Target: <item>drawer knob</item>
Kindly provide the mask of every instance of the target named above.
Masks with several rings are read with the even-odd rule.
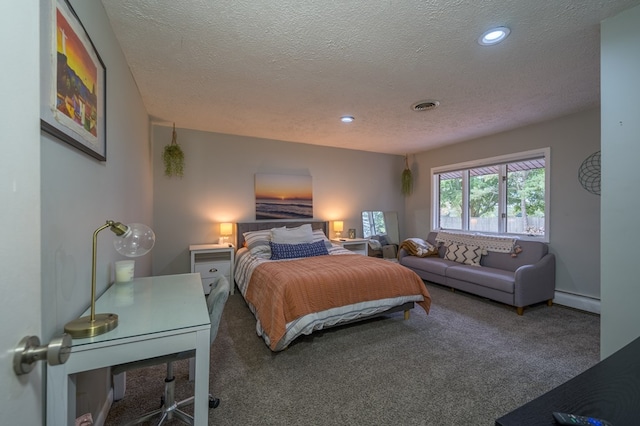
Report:
[[[209,270],[209,272],[214,273],[218,271],[217,268],[213,268]]]

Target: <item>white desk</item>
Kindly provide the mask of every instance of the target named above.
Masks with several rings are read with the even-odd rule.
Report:
[[[75,425],[75,399],[76,387],[74,374],[81,372],[188,350],[195,349],[195,397],[194,414],[195,424],[205,426],[208,421],[208,394],[209,374],[210,320],[199,274],[185,274],[138,278],[128,284],[113,284],[96,302],[96,313],[114,313],[119,316],[118,326],[109,332],[91,338],[73,339],[70,357],[66,363],[58,366],[47,366],[47,425]],[[89,310],[82,315],[90,314]]]

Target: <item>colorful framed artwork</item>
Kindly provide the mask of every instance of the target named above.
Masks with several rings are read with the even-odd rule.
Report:
[[[255,174],[256,220],[293,219],[313,218],[313,210],[312,185],[311,176],[297,175],[262,174]]]
[[[50,8],[42,7],[41,64],[41,129],[100,161],[106,161],[106,69],[98,52],[74,10],[67,0],[54,0]]]

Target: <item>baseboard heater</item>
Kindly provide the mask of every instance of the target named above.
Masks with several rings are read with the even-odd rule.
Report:
[[[555,294],[553,302],[557,304],[593,313],[600,314],[601,301],[595,298],[559,291],[555,291]]]

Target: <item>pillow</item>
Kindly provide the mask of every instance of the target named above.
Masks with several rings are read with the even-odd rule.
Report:
[[[284,227],[271,229],[271,236],[270,241],[281,244],[290,244],[309,243],[313,242],[313,233],[310,223],[293,228],[288,228]]]
[[[475,246],[470,246],[452,243],[447,246],[446,252],[444,258],[456,262],[474,266],[480,266],[480,261],[482,253],[482,248]]]
[[[329,241],[329,240],[322,229],[314,229],[312,232],[313,239],[314,243],[315,241],[324,240]]]
[[[391,244],[389,240],[387,235],[380,235],[379,238],[379,240],[382,246],[388,245]]]
[[[261,256],[268,255],[265,257],[270,258],[270,248],[269,243],[271,234],[271,230],[262,230],[260,231],[254,231],[244,232],[243,235],[245,242],[246,246],[253,255],[257,256]]]
[[[324,233],[325,232],[321,229],[317,229],[313,230],[313,242],[322,241],[326,242],[325,243],[326,248],[329,249],[332,247],[332,243],[330,241]]]
[[[270,260],[278,260],[300,258],[317,256],[329,254],[324,241],[319,241],[311,243],[289,244],[283,244],[274,242],[270,242],[271,254]]]
[[[368,241],[369,247],[373,250],[381,250],[382,248],[382,246],[379,240],[372,237],[373,238]]]
[[[438,256],[438,248],[427,241],[420,238],[412,237],[413,238],[408,238],[401,243],[401,248],[405,249],[410,255],[421,257]]]

